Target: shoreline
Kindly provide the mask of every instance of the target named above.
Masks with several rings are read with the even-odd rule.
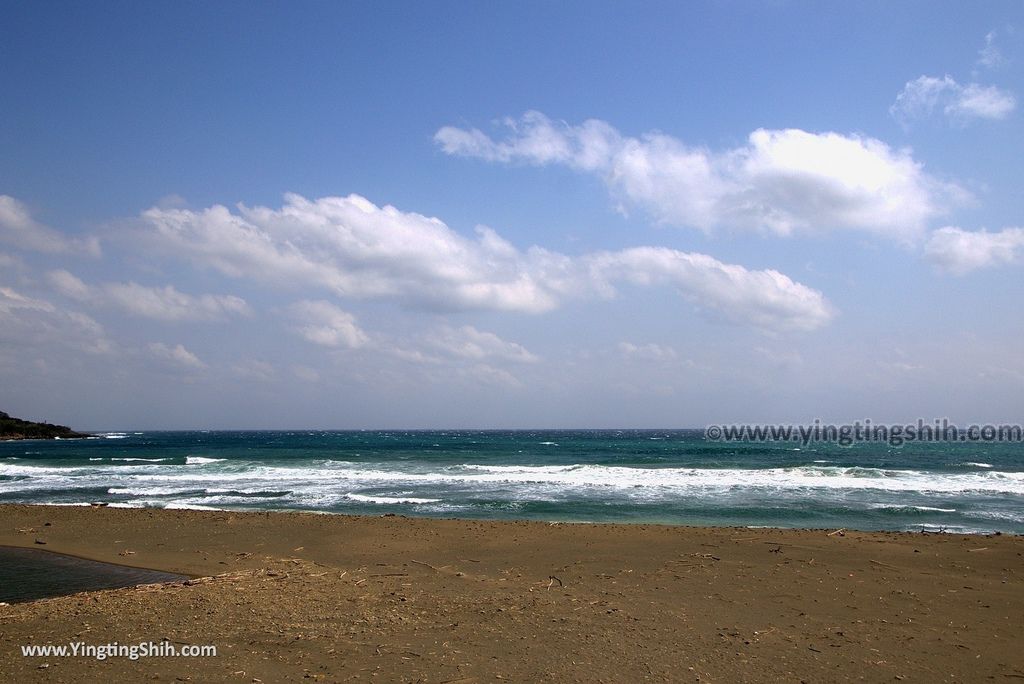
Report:
[[[291,513],[1,505],[0,544],[37,550],[36,537],[46,541],[46,551],[192,576],[190,581],[80,594],[0,607],[0,669],[23,681],[85,681],[189,677],[202,681],[456,681],[794,681],[893,680],[916,681],[1024,677],[1018,637],[1024,630],[1024,539],[1017,536],[701,527],[643,524],[586,524]],[[216,658],[57,658],[21,657],[18,645],[82,641],[90,644],[156,642],[166,638],[178,643],[218,645]]]
[[[552,525],[571,525],[654,526],[691,529],[730,530],[770,530],[798,532],[843,532],[871,534],[942,535],[973,537],[995,537],[1004,536],[1024,539],[1024,532],[979,529],[967,531],[950,530],[946,526],[938,525],[916,529],[893,529],[851,526],[841,527],[832,526],[820,527],[786,526],[752,524],[748,525],[690,524],[657,518],[644,519],[640,518],[617,520],[597,520],[531,517],[464,517],[426,513],[417,513],[414,509],[403,512],[355,513],[332,510],[315,510],[303,508],[236,508],[193,505],[176,505],[172,507],[145,506],[115,502],[82,501],[66,503],[22,503],[18,502],[0,503],[0,511],[6,506],[25,507],[88,509],[107,508],[115,510],[128,510],[189,511],[226,514],[282,514],[338,516],[352,518],[366,518],[393,517],[417,520],[437,520],[442,521],[532,523]]]

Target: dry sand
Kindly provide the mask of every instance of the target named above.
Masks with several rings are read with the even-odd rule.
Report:
[[[82,594],[0,607],[0,679],[13,682],[142,681],[251,682],[326,681],[423,682],[631,682],[1024,681],[1024,537],[973,536],[622,525],[583,525],[322,515],[20,506],[0,506],[0,544],[48,549],[94,559],[182,573],[210,579]],[[177,644],[215,644],[216,658],[22,658],[19,645],[161,641]]]

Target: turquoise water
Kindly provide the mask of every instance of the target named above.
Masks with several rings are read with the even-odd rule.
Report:
[[[542,519],[554,521],[657,522],[698,525],[763,526],[1024,533],[1024,444],[913,443],[898,447],[866,442],[848,447],[823,444],[709,442],[700,431],[629,431],[193,432],[108,433],[91,440],[0,442],[0,503],[84,504],[103,501],[111,506],[316,511],[361,514],[394,513],[437,517]]]

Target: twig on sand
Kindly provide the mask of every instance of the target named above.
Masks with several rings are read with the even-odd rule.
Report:
[[[706,553],[693,553],[688,555],[692,556],[706,559],[710,559],[716,561],[720,561],[721,558],[712,554]]]
[[[879,566],[894,570],[901,570],[896,566],[879,561],[871,559],[869,559],[869,562]]]
[[[549,589],[553,586],[553,582],[557,581],[560,587],[564,587],[564,584],[562,580],[556,576],[552,575],[549,575],[549,583],[547,589]]]
[[[845,532],[846,530],[845,528],[841,528],[827,534],[828,537],[837,536],[845,536]]]
[[[442,569],[428,563],[416,560],[411,560],[412,563],[425,566],[430,568],[440,573]]]

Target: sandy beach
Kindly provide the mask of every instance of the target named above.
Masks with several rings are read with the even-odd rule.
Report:
[[[1024,678],[1024,657],[1018,645],[1024,630],[1024,538],[1004,535],[983,536],[629,525],[583,525],[301,514],[26,506],[0,506],[0,545],[46,549],[92,559],[186,574],[195,580],[74,595],[0,607],[0,669],[8,681],[191,681],[214,682],[347,681],[411,682],[840,681],[1011,681]],[[167,658],[22,657],[20,645],[37,644],[162,642],[217,646],[216,657]]]

